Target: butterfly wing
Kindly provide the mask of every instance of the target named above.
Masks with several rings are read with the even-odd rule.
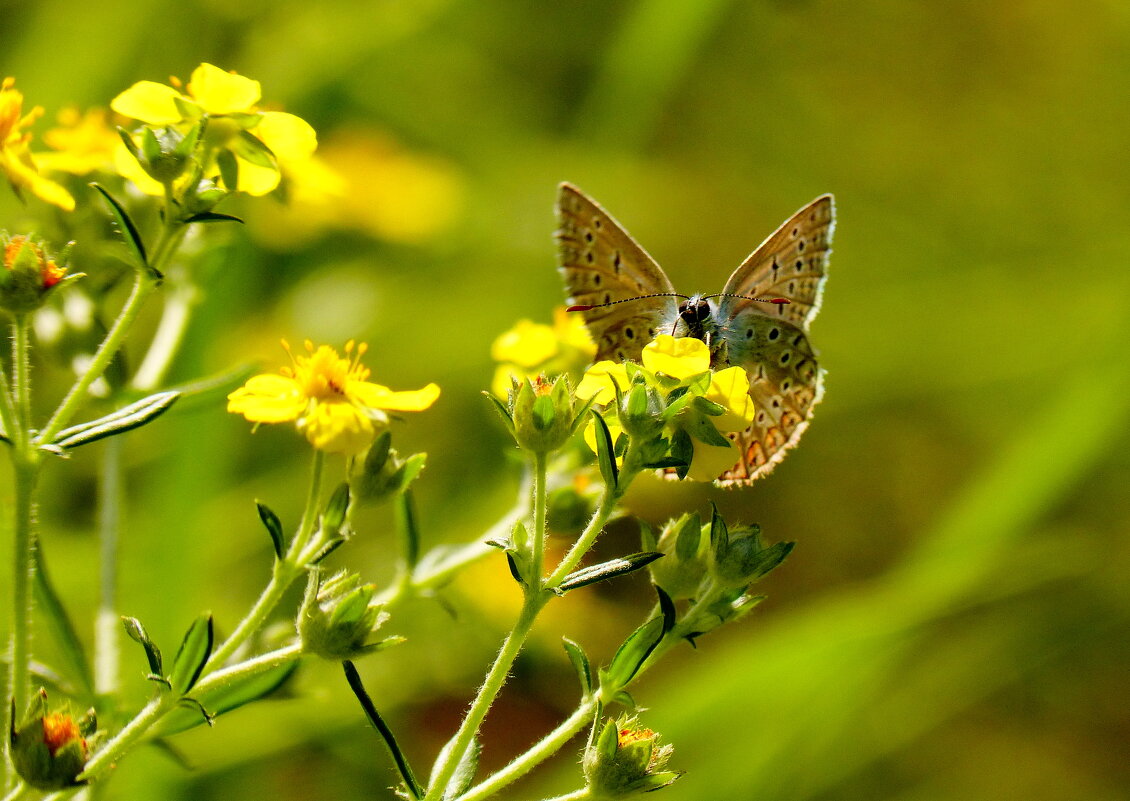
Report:
[[[615,303],[657,293],[674,293],[674,288],[661,268],[612,216],[577,188],[563,182],[559,188],[557,207],[558,221],[559,269],[563,276],[571,304],[599,306],[582,312],[587,327],[597,346],[596,360],[639,360],[644,346],[673,321],[677,313],[677,303],[673,297],[646,298],[624,303]]]
[[[755,297],[784,297],[791,303],[771,305],[743,298],[721,297],[715,319],[724,345],[719,360],[746,368],[750,379],[750,393],[756,408],[756,418],[746,430],[731,435],[739,452],[739,462],[717,479],[724,486],[746,485],[770,471],[800,439],[823,392],[823,375],[807,337],[807,326],[819,309],[834,226],[833,196],[824,195],[798,211],[757,248],[730,277],[724,292]]]

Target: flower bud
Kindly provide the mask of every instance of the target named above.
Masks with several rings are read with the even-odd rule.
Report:
[[[642,379],[634,381],[628,392],[623,395],[618,416],[624,430],[635,439],[644,440],[657,436],[662,430],[665,424],[663,415],[666,405],[658,391],[653,387],[647,386]]]
[[[186,138],[181,132],[171,126],[156,130],[146,126],[141,132],[141,143],[139,148],[126,133],[122,133],[123,140],[144,171],[152,178],[162,184],[170,184],[184,174],[191,161],[191,155],[186,146]],[[196,134],[190,131],[191,137],[188,141],[194,144]]]
[[[547,453],[559,449],[568,439],[574,430],[575,418],[572,395],[565,377],[560,377],[551,382],[543,376],[538,376],[534,381],[522,380],[512,401],[511,413],[514,426],[514,436],[520,447],[539,453]]]
[[[53,791],[78,785],[77,777],[81,774],[89,757],[89,752],[85,737],[93,733],[96,724],[93,711],[88,712],[81,720],[76,721],[67,713],[47,713],[45,691],[41,689],[31,705],[26,719],[17,727],[13,719],[10,731],[11,760],[16,770],[25,783],[40,790]]]
[[[349,479],[351,491],[359,501],[367,503],[378,503],[406,490],[424,468],[426,461],[426,454],[421,453],[402,459],[395,449],[391,448],[391,433],[387,429],[377,436],[362,460],[356,460],[356,466]]]
[[[0,236],[0,245],[3,249],[3,271],[0,275],[0,307],[16,314],[25,314],[41,307],[51,292],[62,283],[77,276],[66,276],[66,267],[60,267],[46,251],[42,243],[24,235],[10,236],[3,232]],[[65,251],[60,261],[65,262]]]
[[[651,730],[639,726],[636,719],[623,715],[615,721],[608,720],[593,745],[587,747],[583,757],[583,766],[591,798],[601,801],[620,798],[657,790],[674,782],[682,773],[664,770],[674,746],[658,744],[659,736]]]
[[[665,554],[667,558],[659,559],[649,565],[654,583],[665,591],[672,600],[696,597],[699,593],[699,588],[708,568],[708,541],[703,532],[703,527],[698,513],[692,513],[668,522],[658,540],[657,549]]]
[[[766,548],[761,539],[759,526],[753,525],[737,527],[731,533],[715,510],[711,525],[711,539],[713,551],[712,574],[722,587],[743,588],[762,577],[780,564],[791,551],[795,543],[782,541]]]
[[[318,570],[313,570],[311,574],[297,624],[304,651],[335,661],[354,658],[398,642],[400,638],[392,638],[376,643],[369,643],[369,637],[389,616],[381,610],[381,605],[373,603],[377,587],[373,584],[362,584],[359,575],[340,572],[319,585]]]

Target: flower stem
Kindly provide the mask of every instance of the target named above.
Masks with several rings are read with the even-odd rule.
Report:
[[[194,309],[198,295],[196,288],[191,285],[179,287],[168,293],[155,334],[145,355],[131,382],[131,386],[136,390],[143,392],[152,392],[162,383],[181,345]]]
[[[550,799],[546,799],[546,801],[582,801],[591,798],[589,789],[586,787],[571,793],[554,797]]]
[[[114,761],[136,744],[159,719],[176,707],[178,699],[174,693],[166,692],[155,696],[131,722],[94,754],[78,779],[89,780],[95,777],[113,765]]]
[[[29,701],[30,671],[30,632],[31,590],[34,566],[34,519],[35,513],[34,492],[38,474],[38,464],[14,454],[15,494],[13,552],[13,584],[9,684],[8,694],[18,714],[22,714]]]
[[[535,745],[490,777],[458,797],[457,801],[480,801],[492,795],[525,775],[536,766],[555,753],[587,725],[591,722],[597,704],[594,698],[586,698],[570,716]]]
[[[533,585],[526,589],[528,594],[537,595],[541,590],[544,583],[543,576],[544,550],[545,539],[548,535],[547,526],[547,454],[537,451],[534,458],[533,495],[533,526],[530,532],[532,540],[532,573]]]

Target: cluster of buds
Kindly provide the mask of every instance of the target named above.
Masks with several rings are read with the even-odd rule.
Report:
[[[303,603],[298,616],[297,627],[304,651],[331,660],[353,659],[403,641],[397,636],[373,642],[370,635],[389,618],[379,603],[374,602],[376,585],[362,582],[360,577],[343,571],[322,582],[319,581],[319,570],[311,571]]]
[[[46,691],[41,689],[34,698],[23,721],[17,725],[13,708],[9,734],[11,760],[18,774],[27,785],[44,791],[54,791],[76,786],[89,757],[88,739],[97,728],[93,709],[77,721],[68,713],[48,712]]]
[[[41,307],[50,295],[61,286],[79,278],[81,274],[68,274],[65,265],[70,249],[69,244],[59,256],[52,256],[40,240],[24,235],[10,236],[6,233],[0,233],[0,248],[2,248],[3,270],[0,274],[0,307],[14,314],[27,314]]]
[[[583,766],[590,797],[599,801],[621,798],[657,790],[669,785],[679,778],[682,773],[665,769],[674,747],[669,744],[659,745],[659,734],[641,726],[635,718],[623,715],[616,720],[607,720],[595,741],[584,751]]]
[[[488,394],[498,407],[508,428],[519,447],[536,453],[547,454],[560,449],[579,428],[591,403],[578,403],[566,377],[561,375],[552,381],[542,374],[533,379],[514,379],[505,404]]]

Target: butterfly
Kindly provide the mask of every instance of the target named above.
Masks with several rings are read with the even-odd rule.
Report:
[[[595,360],[640,361],[643,347],[660,334],[697,337],[710,347],[712,370],[738,364],[748,372],[756,416],[747,430],[728,435],[736,446],[739,461],[716,479],[721,486],[746,486],[770,471],[800,439],[823,392],[823,375],[808,339],[808,326],[820,307],[835,219],[833,196],[822,195],[796,212],[747,257],[731,275],[720,294],[687,296],[677,293],[661,267],[608,212],[575,186],[562,182],[557,201],[559,263],[571,304],[576,305],[597,347]]]

